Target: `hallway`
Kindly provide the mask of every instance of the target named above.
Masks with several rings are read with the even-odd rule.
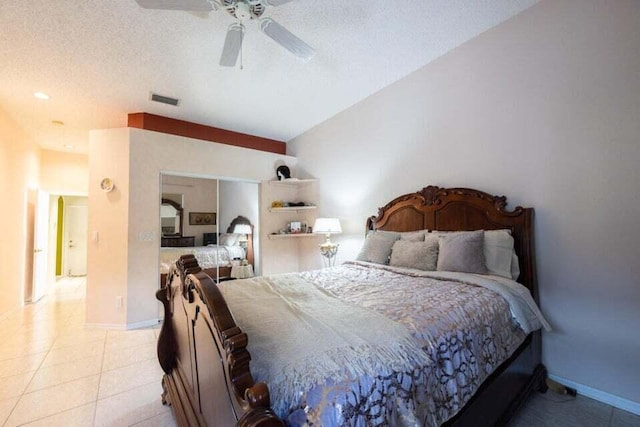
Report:
[[[94,329],[84,329],[86,277],[62,278],[56,284],[56,291],[35,304],[28,305],[0,319],[0,426],[133,426],[175,426],[169,407],[162,406],[160,399],[162,372],[156,358],[156,342],[159,325],[155,328],[126,331]]]

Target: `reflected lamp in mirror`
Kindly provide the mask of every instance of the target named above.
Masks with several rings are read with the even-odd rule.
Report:
[[[320,245],[320,250],[325,266],[329,267],[335,265],[335,260],[338,250],[339,245],[331,242],[330,239],[331,234],[339,234],[343,232],[338,218],[316,218],[312,231],[316,234],[326,234],[326,241]]]
[[[239,240],[240,246],[246,249],[247,248],[248,236],[252,234],[252,229],[250,225],[248,224],[236,224],[233,230],[233,233],[237,234],[241,235],[240,236]]]

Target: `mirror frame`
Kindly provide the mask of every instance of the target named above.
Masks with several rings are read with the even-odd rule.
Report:
[[[175,208],[177,212],[178,212],[180,217],[179,224],[179,231],[177,237],[182,237],[183,235],[183,209],[181,205],[172,200],[163,198],[161,200],[161,204],[168,204]],[[176,236],[175,233],[174,236]]]

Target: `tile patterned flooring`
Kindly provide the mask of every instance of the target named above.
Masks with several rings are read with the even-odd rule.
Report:
[[[169,408],[162,405],[160,401],[162,372],[157,362],[155,348],[159,327],[127,331],[85,329],[85,278],[70,278],[57,281],[55,293],[38,302],[11,313],[0,320],[0,426],[10,427],[17,426],[126,426],[147,427],[176,426]],[[640,427],[640,417],[581,396],[574,399],[549,393],[533,395],[511,424],[515,427],[601,426],[608,427]]]
[[[85,278],[69,278],[57,281],[55,293],[34,304],[28,305],[0,319],[0,426],[83,426],[176,426],[169,408],[162,405],[160,400],[162,372],[157,361],[155,344],[159,327],[127,331],[91,329],[85,329]]]

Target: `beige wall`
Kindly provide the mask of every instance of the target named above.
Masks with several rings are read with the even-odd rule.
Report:
[[[129,212],[130,148],[129,131],[125,128],[102,132],[96,131],[91,132],[89,146],[89,194],[88,199],[89,207],[88,230],[89,238],[87,254],[87,323],[94,325],[112,326],[126,324],[127,312],[128,248],[127,244],[129,231],[128,216]],[[116,185],[111,192],[105,193],[100,188],[100,183],[103,178],[111,178]],[[123,298],[123,306],[118,308],[115,301],[118,296]]]
[[[219,178],[232,178],[258,181],[272,178],[277,160],[284,160],[289,164],[295,164],[295,159],[279,155],[136,129],[113,129],[90,132],[89,234],[100,233],[100,242],[89,242],[89,271],[87,297],[88,323],[113,324],[130,327],[147,323],[157,318],[158,308],[154,295],[159,285],[159,220],[160,176],[162,172],[179,175]],[[99,183],[103,176],[115,177],[116,191],[106,194],[99,190]],[[118,294],[125,296],[125,309],[119,312],[115,305],[115,298]],[[113,246],[103,247],[103,235],[107,236]]]
[[[38,184],[39,163],[40,149],[4,111],[0,108],[0,193],[3,202],[0,211],[0,222],[5,225],[0,242],[0,269],[3,273],[0,279],[0,317],[12,310],[21,306],[24,300],[24,287],[31,284],[26,284],[26,273],[31,267],[33,256],[33,242],[28,240],[28,232],[30,228],[27,220],[28,204],[28,190],[37,188]]]
[[[89,160],[87,155],[56,151],[46,150],[42,150],[40,164],[40,180],[42,189],[54,194],[77,194],[86,195],[88,192]]]
[[[534,207],[541,306],[555,331],[544,334],[543,361],[553,374],[640,404],[640,342],[637,331],[640,320],[640,229],[638,222],[640,199],[640,2],[631,0],[603,1],[566,1],[544,1],[467,43],[429,65],[381,91],[290,142],[288,152],[298,157],[299,167],[319,179],[321,187],[320,214],[341,218],[346,234],[339,236],[341,260],[354,258],[362,241],[366,217],[397,195],[418,190],[426,184],[474,187],[495,194],[507,194],[510,207],[522,204]]]

